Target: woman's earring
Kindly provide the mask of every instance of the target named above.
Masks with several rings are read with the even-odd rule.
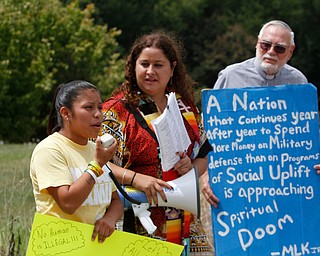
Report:
[[[141,93],[136,83],[135,82],[132,86],[134,93],[137,93],[139,96]]]

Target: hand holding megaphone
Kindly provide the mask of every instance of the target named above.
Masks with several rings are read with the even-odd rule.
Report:
[[[198,173],[196,167],[186,174],[172,181],[167,182],[173,188],[171,189],[163,188],[163,193],[164,191],[166,197],[166,201],[162,200],[162,198],[157,192],[157,204],[149,204],[145,193],[130,186],[126,186],[122,188],[129,197],[141,203],[138,205],[129,200],[125,197],[123,193],[118,192],[121,200],[123,203],[125,210],[132,208],[136,217],[138,217],[141,223],[147,231],[151,235],[156,229],[150,217],[150,213],[147,209],[150,207],[162,206],[173,207],[179,209],[186,210],[199,217],[200,219],[200,199],[198,177]]]
[[[159,181],[163,186],[162,190],[156,194],[156,198],[153,203],[149,204],[145,193],[132,187],[130,192],[128,187],[121,187],[108,165],[104,165],[103,170],[108,172],[118,189],[118,193],[123,203],[125,209],[132,208],[144,227],[145,227],[149,234],[152,234],[156,229],[150,217],[150,213],[146,210],[150,207],[160,206],[167,207],[172,207],[188,211],[200,218],[200,194],[198,178],[198,171],[195,167],[184,175],[174,180],[166,182],[161,180]],[[107,146],[110,142],[114,140],[112,136],[106,134],[100,138],[102,145]],[[168,184],[171,188],[167,188]],[[151,195],[154,199],[155,196]]]
[[[145,195],[149,204],[152,205],[152,204],[157,205],[160,197],[162,201],[167,201],[166,195],[164,191],[165,189],[170,190],[172,189],[171,185],[163,180],[154,177],[149,175],[145,175],[138,173],[137,173],[135,177],[134,181],[131,186],[138,190],[143,192]]]
[[[162,206],[173,207],[179,209],[186,210],[199,217],[200,219],[200,192],[198,178],[198,173],[196,168],[194,168],[184,175],[174,180],[166,182],[173,188],[171,189],[163,188],[163,193],[165,194],[166,200],[163,200],[159,193],[157,193],[157,203],[152,203],[149,207]],[[131,199],[132,198],[142,203],[148,203],[148,201],[145,193],[130,186],[122,187]],[[126,209],[132,209],[132,202],[124,197],[120,192],[119,194],[125,208]]]

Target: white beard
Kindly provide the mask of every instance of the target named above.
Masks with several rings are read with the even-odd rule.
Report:
[[[259,60],[260,66],[263,71],[269,75],[275,75],[281,68],[281,66],[279,66],[279,59],[275,56],[271,56],[267,53],[260,57],[257,51],[257,59]],[[272,64],[263,62],[263,58],[267,58],[266,57],[276,60],[278,64]]]
[[[273,64],[262,62],[261,61],[260,65],[263,71],[269,75],[275,75],[280,69],[278,65],[277,64]]]

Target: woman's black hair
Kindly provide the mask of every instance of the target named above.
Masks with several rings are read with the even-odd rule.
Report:
[[[74,102],[83,90],[93,89],[100,93],[96,86],[86,81],[77,80],[68,83],[59,85],[56,89],[54,95],[52,103],[47,127],[47,131],[48,135],[58,131],[63,127],[63,120],[60,111],[61,107],[65,107],[71,110]]]

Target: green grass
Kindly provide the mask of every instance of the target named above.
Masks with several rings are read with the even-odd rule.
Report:
[[[36,144],[12,144],[4,145],[0,145],[0,227],[0,255],[25,255],[27,248],[30,232],[35,211],[35,206],[31,181],[29,177],[29,165],[32,152]]]

